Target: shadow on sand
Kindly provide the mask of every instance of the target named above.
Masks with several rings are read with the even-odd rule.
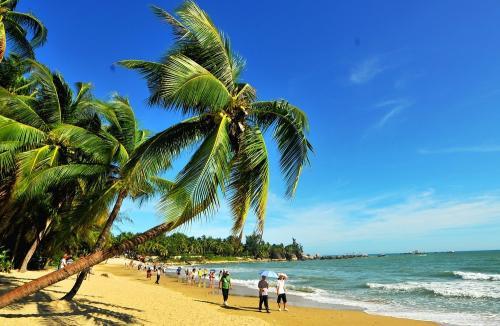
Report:
[[[97,297],[95,296],[78,295],[78,299],[70,302],[55,300],[48,294],[51,292],[61,294],[66,292],[49,289],[45,289],[34,294],[16,303],[10,305],[0,311],[0,319],[4,318],[9,319],[18,319],[21,324],[23,318],[37,318],[40,324],[55,325],[73,325],[82,323],[81,317],[85,318],[85,324],[102,324],[107,325],[140,324],[147,323],[147,321],[127,313],[132,311],[137,312],[143,312],[141,310],[134,308],[90,300],[84,297]],[[0,295],[17,286],[31,279],[19,278],[7,275],[0,275]],[[16,313],[16,311],[21,309],[27,304],[36,304],[37,313]]]
[[[256,307],[248,307],[238,306],[234,306],[228,305],[230,306],[224,306],[218,303],[210,301],[196,299],[195,301],[206,303],[218,306],[224,309],[232,310],[245,311],[255,312],[259,312],[258,308]]]

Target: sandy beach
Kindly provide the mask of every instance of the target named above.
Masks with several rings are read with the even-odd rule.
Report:
[[[358,311],[348,311],[290,306],[290,312],[278,312],[275,303],[271,303],[272,310],[270,314],[258,312],[256,297],[230,296],[230,308],[220,307],[220,295],[209,294],[209,289],[187,286],[173,278],[162,276],[160,285],[155,285],[153,280],[146,280],[144,272],[126,269],[120,259],[96,266],[89,280],[85,282],[74,302],[50,301],[61,297],[72,286],[75,276],[54,285],[23,301],[0,310],[0,325],[94,325],[98,324],[135,325],[201,325],[368,325],[433,325],[433,323],[371,315]],[[23,273],[13,272],[9,274],[0,274],[2,293],[13,286],[43,275],[46,271],[35,271]]]

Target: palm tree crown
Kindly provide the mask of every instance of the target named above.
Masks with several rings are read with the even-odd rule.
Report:
[[[308,155],[312,148],[306,137],[308,126],[307,116],[301,110],[283,100],[257,101],[256,90],[249,84],[240,80],[245,61],[231,49],[229,38],[216,28],[210,17],[193,2],[187,0],[176,12],[178,19],[158,7],[153,7],[154,13],[172,26],[176,39],[175,45],[159,63],[139,60],[128,60],[120,62],[123,66],[138,70],[146,79],[150,92],[149,103],[158,105],[190,115],[188,119],[161,132],[144,143],[137,151],[135,158],[145,170],[159,171],[169,166],[173,158],[184,148],[200,143],[191,159],[177,177],[176,184],[167,196],[163,197],[160,206],[166,211],[168,219],[175,219],[177,225],[190,221],[202,213],[213,213],[219,204],[218,193],[228,194],[234,220],[233,232],[241,237],[249,209],[253,208],[258,220],[257,229],[261,233],[263,229],[269,182],[269,170],[268,155],[263,133],[271,128],[281,156],[280,165],[286,181],[286,195],[290,197],[294,194],[303,166],[308,163]],[[183,201],[178,199],[189,195],[190,200],[180,209],[174,204]]]

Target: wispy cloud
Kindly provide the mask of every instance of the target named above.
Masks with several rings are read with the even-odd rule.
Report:
[[[435,149],[426,149],[424,148],[417,151],[418,153],[423,155],[438,154],[444,154],[467,153],[491,153],[500,152],[500,145],[479,145],[477,146],[451,147],[447,148]]]
[[[375,125],[375,128],[381,128],[385,126],[387,122],[395,117],[399,114],[404,110],[413,105],[411,101],[407,99],[393,99],[378,103],[375,107],[380,108],[387,110],[385,114],[381,117]]]
[[[400,248],[405,248],[408,243],[433,235],[450,234],[471,228],[493,224],[500,226],[500,194],[477,195],[458,199],[440,198],[433,190],[429,190],[410,195],[360,199],[348,201],[340,201],[319,204],[311,207],[285,209],[280,212],[272,212],[273,218],[283,223],[272,223],[266,230],[266,237],[275,241],[286,241],[293,236],[303,242],[306,248],[317,248],[323,252],[338,252],[349,246],[351,251],[364,250],[368,251],[385,250],[396,242]],[[477,243],[462,243],[470,248]]]
[[[363,61],[353,68],[350,74],[349,79],[351,83],[356,84],[363,84],[368,82],[384,71],[386,69],[381,63],[379,57],[372,57]]]

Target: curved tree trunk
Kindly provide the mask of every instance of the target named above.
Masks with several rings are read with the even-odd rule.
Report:
[[[119,194],[117,198],[114,206],[94,246],[92,253],[102,249],[105,243],[106,238],[110,231],[112,225],[117,217],[122,205],[123,201],[127,197],[127,192],[123,189]],[[70,291],[64,296],[60,299],[69,301],[72,300],[77,293],[90,270],[91,269],[86,269],[79,274],[75,283]]]
[[[158,225],[141,234],[131,239],[125,240],[120,243],[105,250],[100,250],[76,261],[75,263],[68,265],[64,268],[50,273],[16,288],[0,296],[0,309],[12,303],[30,295],[40,290],[93,266],[126,250],[132,249],[138,245],[143,243],[164,233],[172,230],[175,226],[175,222],[169,222]]]
[[[44,229],[37,234],[33,243],[24,258],[19,270],[21,272],[26,272],[28,264],[39,245],[41,241],[44,237],[46,233],[52,222],[52,221],[51,217],[46,221],[46,225]]]

